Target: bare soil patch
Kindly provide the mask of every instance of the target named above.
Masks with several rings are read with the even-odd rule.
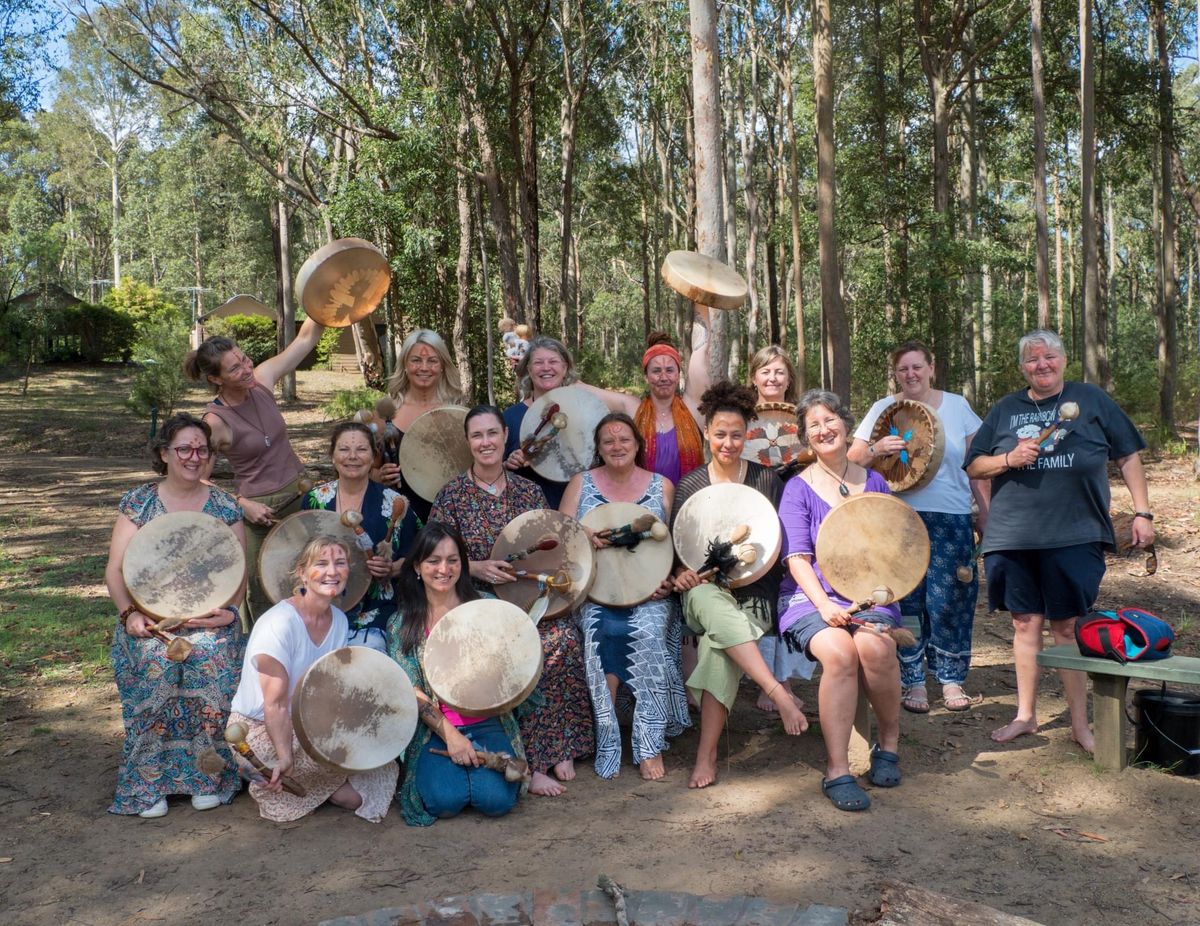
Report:
[[[602,782],[585,765],[563,798],[526,798],[511,817],[495,822],[470,814],[425,830],[406,827],[396,811],[376,827],[329,807],[290,827],[261,822],[249,797],[203,814],[180,802],[162,820],[146,821],[107,815],[122,739],[119,703],[110,675],[69,642],[47,646],[50,658],[29,663],[13,656],[0,697],[0,921],[7,924],[300,923],[453,894],[590,888],[603,871],[630,887],[722,895],[754,894],[780,902],[824,903],[866,912],[877,904],[882,879],[900,879],[1049,924],[1135,923],[1162,926],[1200,921],[1200,782],[1145,768],[1103,774],[1071,744],[1057,677],[1046,673],[1042,701],[1043,732],[998,749],[987,734],[1012,715],[1015,699],[1008,620],[980,608],[969,689],[983,698],[969,713],[904,714],[901,750],[905,782],[899,790],[874,790],[869,814],[839,814],[818,792],[824,753],[817,732],[792,740],[743,693],[728,727],[718,785],[699,793],[685,788],[698,734],[693,729],[673,743],[664,783],[644,783],[630,766],[616,782]],[[16,564],[77,563],[58,595],[78,602],[77,622],[61,631],[109,635],[112,619],[99,572],[119,494],[151,475],[139,455],[145,424],[117,414],[82,444],[55,409],[65,393],[52,371],[36,374],[26,403],[0,385],[0,537],[4,559]],[[1198,655],[1200,518],[1190,460],[1167,459],[1148,465],[1159,540],[1159,571],[1149,579],[1129,575],[1141,563],[1114,561],[1102,590],[1104,603],[1142,604],[1168,617],[1181,633],[1180,652]],[[302,403],[286,413],[306,461],[323,460],[324,424],[317,407],[334,388],[351,388],[352,376],[301,374]],[[11,578],[0,581],[0,624],[26,620]],[[109,371],[73,370],[74,385],[86,396]],[[801,685],[800,691],[815,716],[816,687]],[[112,408],[112,398],[89,408],[80,421]],[[1117,507],[1129,508],[1123,487],[1113,487]]]

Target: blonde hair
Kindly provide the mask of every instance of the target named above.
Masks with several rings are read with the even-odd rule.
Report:
[[[759,369],[777,360],[784,363],[788,375],[788,385],[784,394],[784,400],[794,404],[798,401],[798,392],[797,373],[794,363],[785,351],[777,345],[769,345],[760,349],[750,361],[748,371],[748,385],[755,388],[755,375]]]
[[[324,550],[330,547],[337,547],[344,552],[348,560],[352,557],[349,544],[341,538],[327,534],[317,536],[308,541],[298,555],[292,567],[291,576],[294,580],[293,593],[300,594],[303,587],[303,576]]]
[[[437,399],[443,404],[462,404],[464,399],[459,372],[450,354],[444,339],[436,332],[429,329],[420,328],[412,331],[405,339],[402,344],[395,371],[388,384],[388,391],[396,401],[397,408],[404,403],[410,385],[406,369],[406,362],[409,354],[419,344],[423,344],[433,349],[441,361],[442,367],[441,377],[436,388]]]
[[[573,359],[569,351],[561,341],[547,335],[537,335],[529,340],[528,349],[517,365],[515,372],[518,379],[519,392],[522,398],[532,397],[533,393],[532,378],[529,373],[529,368],[534,352],[538,350],[548,350],[554,352],[563,360],[566,370],[562,383],[564,387],[578,381]]]

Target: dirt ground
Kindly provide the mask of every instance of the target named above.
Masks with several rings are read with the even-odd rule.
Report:
[[[287,827],[261,821],[248,797],[203,814],[180,802],[162,820],[146,821],[106,814],[123,739],[118,697],[110,676],[61,665],[23,672],[0,692],[0,924],[302,923],[426,899],[482,891],[590,889],[602,871],[634,890],[657,889],[716,895],[751,894],[781,902],[829,903],[865,914],[877,906],[881,879],[903,880],[1048,924],[1200,924],[1200,780],[1175,777],[1150,768],[1103,774],[1071,744],[1058,680],[1047,672],[1040,703],[1044,732],[997,749],[987,733],[1012,716],[1015,700],[1008,621],[979,608],[969,689],[982,699],[969,713],[904,714],[901,749],[905,782],[897,791],[874,790],[868,814],[840,814],[819,793],[824,748],[815,730],[795,740],[756,708],[747,688],[731,718],[717,786],[692,792],[685,786],[698,735],[694,727],[672,744],[665,782],[646,783],[628,766],[615,783],[598,780],[586,764],[563,798],[527,798],[503,821],[468,815],[423,830],[405,826],[396,809],[377,827],[329,807]],[[135,433],[83,450],[32,427],[0,452],[0,514],[6,555],[18,561],[55,551],[64,558],[104,554],[117,498],[147,476]],[[1161,564],[1154,578],[1134,578],[1128,560],[1111,563],[1102,603],[1138,603],[1168,617],[1181,633],[1180,652],[1200,653],[1200,520],[1190,459],[1149,462]],[[317,460],[324,426],[316,409],[322,390],[349,387],[326,374],[300,381],[306,404],[287,412],[307,459]],[[68,591],[94,606],[106,599],[98,571]],[[0,388],[0,413],[12,423],[22,407],[8,386]],[[816,686],[800,684],[798,690],[815,714]],[[1128,494],[1117,485],[1114,504],[1128,511]]]

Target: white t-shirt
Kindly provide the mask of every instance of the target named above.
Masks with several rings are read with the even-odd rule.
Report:
[[[289,683],[289,703],[297,685],[306,670],[319,658],[348,644],[349,629],[346,615],[336,607],[332,608],[333,619],[325,639],[319,644],[314,644],[299,613],[288,601],[284,599],[263,614],[254,625],[246,648],[239,685],[231,705],[231,711],[240,713],[252,719],[262,720],[264,716],[264,697],[257,670],[256,658],[260,655],[268,655],[277,660],[287,671]]]
[[[941,422],[945,439],[945,450],[942,462],[932,481],[922,488],[904,492],[899,496],[917,511],[953,514],[970,514],[972,502],[969,481],[963,468],[967,439],[980,428],[981,420],[962,396],[943,391],[941,405],[935,409]],[[872,430],[880,414],[895,402],[895,396],[887,396],[874,403],[855,432],[854,437],[869,442]]]

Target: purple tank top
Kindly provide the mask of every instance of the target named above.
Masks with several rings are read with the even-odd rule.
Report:
[[[672,427],[670,431],[658,432],[656,436],[655,458],[652,470],[677,485],[681,477],[681,466],[676,429]]]

